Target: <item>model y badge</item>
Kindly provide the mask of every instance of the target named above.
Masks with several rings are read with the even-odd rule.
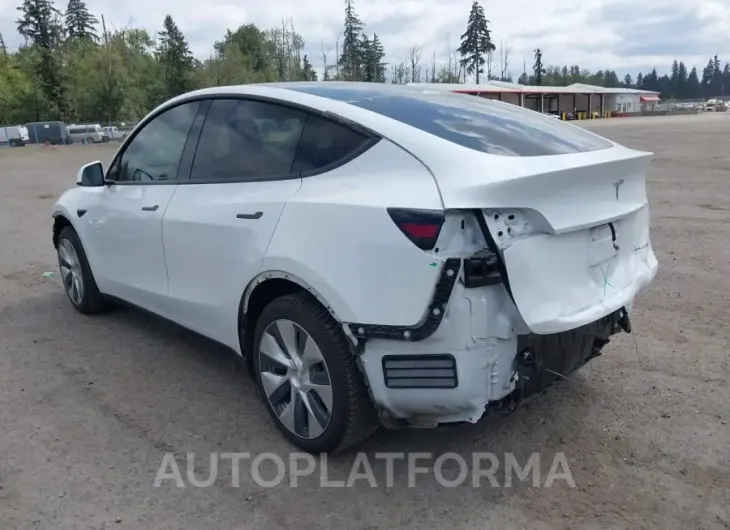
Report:
[[[618,201],[619,199],[619,192],[620,186],[624,183],[624,179],[619,179],[612,183],[614,184],[616,200]]]

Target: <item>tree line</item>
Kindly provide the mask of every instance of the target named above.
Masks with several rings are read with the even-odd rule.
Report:
[[[278,81],[317,80],[318,76],[292,19],[282,19],[280,27],[264,29],[250,23],[226,32],[212,47],[212,53],[206,58],[195,58],[184,35],[170,14],[165,17],[157,33],[129,26],[120,29],[107,26],[103,16],[91,13],[83,0],[68,0],[63,11],[51,0],[22,0],[15,27],[25,42],[15,51],[8,50],[0,34],[0,123],[10,124],[52,119],[70,122],[137,121],[158,104],[174,96],[201,87]],[[384,46],[378,35],[367,31],[355,8],[354,0],[344,0],[343,31],[333,44],[322,42],[318,59],[323,80],[406,83],[410,82],[465,83],[467,79],[512,81],[512,48],[507,41],[494,42],[489,20],[478,0],[474,0],[458,47],[447,46],[446,57],[438,61],[435,54],[430,59],[422,58],[423,46],[412,44],[403,60],[386,63]],[[656,70],[621,80],[613,69],[591,72],[578,66],[543,66],[542,50],[536,49],[530,72],[524,63],[518,83],[542,85],[566,85],[577,82],[609,87],[625,86],[660,91],[664,99],[710,98],[730,91],[730,66],[713,57],[700,75],[694,67],[689,72],[684,63],[675,61],[669,74],[659,76]]]
[[[674,60],[669,73],[659,76],[655,67],[649,73],[639,73],[634,80],[628,73],[621,80],[614,70],[601,70],[594,72],[582,69],[578,65],[557,67],[558,66],[543,67],[541,49],[536,49],[534,53],[534,63],[530,74],[525,69],[519,78],[518,83],[526,85],[539,85],[566,86],[573,83],[580,83],[613,88],[617,87],[632,88],[660,92],[664,100],[673,100],[709,99],[714,97],[730,95],[730,63],[726,62],[723,67],[717,55],[711,57],[699,76],[696,66],[688,70],[684,62]]]

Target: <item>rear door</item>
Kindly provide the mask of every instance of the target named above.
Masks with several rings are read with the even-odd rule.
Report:
[[[365,140],[359,134],[341,125],[299,109],[244,99],[217,99],[212,101],[202,130],[188,182],[182,180],[165,214],[163,222],[165,247],[170,286],[169,293],[175,313],[171,317],[176,321],[235,349],[239,348],[239,308],[244,291],[253,278],[262,271],[263,260],[285,205],[301,189],[302,174],[313,175],[351,154]]]
[[[191,171],[181,183],[165,214],[163,225],[172,312],[171,318],[183,325],[237,349],[238,345],[238,310],[242,294],[249,281],[260,272],[263,257],[285,203],[301,186],[299,175],[290,172],[306,118],[305,112],[274,104],[242,99],[216,99],[211,102],[200,136]]]

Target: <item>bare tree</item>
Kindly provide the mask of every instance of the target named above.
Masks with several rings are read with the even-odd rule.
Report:
[[[500,41],[500,80],[506,81],[510,78],[509,65],[512,48],[509,44],[503,41]]]
[[[408,60],[410,68],[411,78],[412,83],[420,82],[421,74],[421,69],[420,65],[419,65],[423,48],[422,46],[412,45],[409,49],[408,56]]]
[[[409,78],[408,74],[409,72],[409,68],[406,63],[402,62],[396,64],[391,64],[391,82],[394,84],[406,84]]]
[[[493,79],[492,73],[493,65],[493,53],[492,51],[488,51],[486,55],[487,79],[488,81],[492,79]]]
[[[336,80],[340,81],[340,72],[339,67],[340,59],[339,61],[340,56],[339,51],[339,42],[342,34],[338,34],[335,45],[336,49],[336,57],[335,64],[336,76]]]
[[[431,72],[429,82],[434,83],[437,81],[436,78],[436,54],[434,51],[432,55]]]
[[[329,44],[325,44],[323,40],[321,43],[321,55],[323,63],[323,80],[329,80],[329,75],[328,58],[331,50],[331,46]]]

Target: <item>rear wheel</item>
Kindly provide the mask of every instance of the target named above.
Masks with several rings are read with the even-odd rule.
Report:
[[[339,325],[319,303],[306,293],[297,293],[276,299],[265,308],[257,323],[253,349],[255,375],[268,411],[279,429],[295,445],[309,452],[315,453],[339,451],[358,443],[374,433],[379,424],[362,376],[356,364],[354,356]]]
[[[84,314],[94,314],[106,310],[110,304],[101,294],[98,289],[81,242],[75,230],[67,225],[59,234],[57,250],[60,273],[64,288],[74,308]]]

